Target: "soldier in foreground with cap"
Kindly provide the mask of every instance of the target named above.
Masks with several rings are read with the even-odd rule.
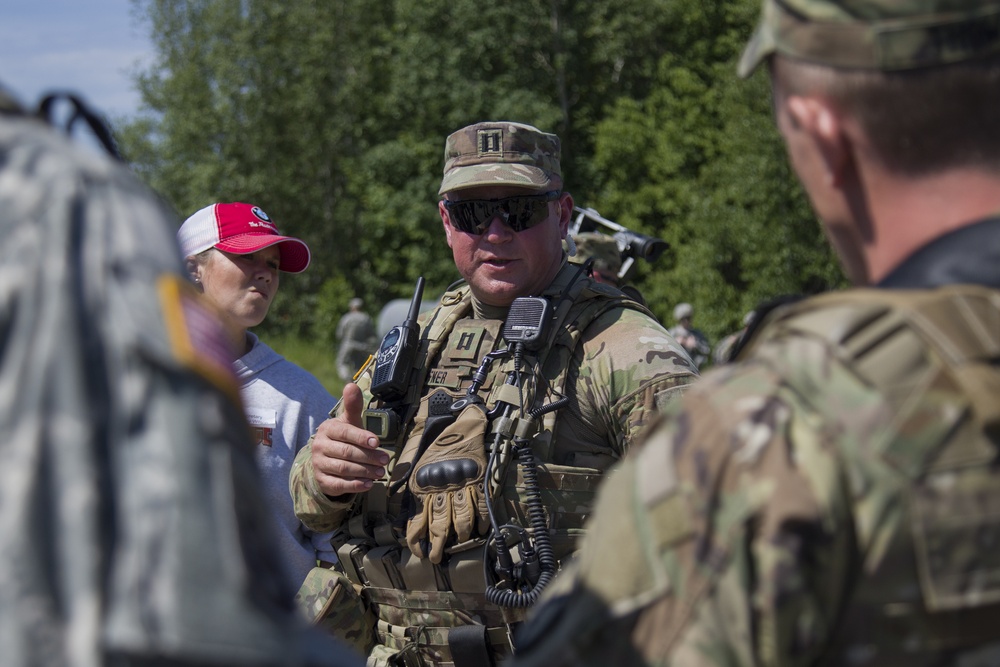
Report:
[[[362,639],[371,664],[487,666],[510,655],[509,634],[558,568],[561,560],[571,553],[602,473],[627,452],[637,431],[698,375],[679,346],[642,306],[586,276],[581,266],[569,265],[562,250],[574,204],[571,195],[562,190],[558,137],[515,122],[482,122],[461,129],[447,138],[439,210],[445,236],[465,285],[445,294],[438,307],[420,316],[419,347],[407,381],[397,392],[382,389],[383,352],[345,391],[334,418],[323,423],[295,463],[290,484],[300,519],[317,530],[340,529],[335,541],[345,574],[332,573],[328,587],[318,581],[310,603],[332,620],[322,621],[341,637],[355,610],[364,621],[353,624],[349,639]],[[375,434],[378,419],[399,422],[395,433]],[[363,592],[353,608],[350,601],[355,589]]]
[[[761,24],[740,65],[743,76],[763,62],[771,74],[776,121],[793,164],[848,274],[860,288],[799,301],[770,312],[733,364],[708,374],[693,387],[604,486],[573,574],[555,582],[518,641],[524,665],[1000,665],[1000,466],[1000,127],[994,119],[1000,100],[1000,2],[791,1],[766,0]]]
[[[212,313],[201,305],[183,271],[174,237],[177,221],[121,164],[72,144],[0,91],[0,265],[3,272],[0,318],[3,363],[0,367],[0,458],[0,662],[8,667],[67,666],[345,666],[358,660],[296,616],[292,587],[281,577],[270,518],[264,505],[225,338]]]

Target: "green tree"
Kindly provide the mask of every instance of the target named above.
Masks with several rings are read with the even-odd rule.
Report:
[[[640,263],[635,281],[660,319],[672,325],[672,307],[683,300],[695,305],[696,322],[714,340],[738,328],[744,312],[780,295],[815,293],[842,284],[843,278],[787,163],[770,114],[770,95],[764,75],[742,82],[735,77],[736,61],[752,26],[756,3],[751,1],[713,3],[683,0],[670,4],[678,29],[665,36],[672,48],[659,60],[656,83],[645,98],[621,98],[596,128],[595,166],[602,176],[594,206],[623,225],[668,241],[669,251],[654,265]]]
[[[663,320],[681,297],[696,304],[702,325],[714,336],[733,326],[756,301],[778,293],[821,290],[841,280],[783,157],[769,114],[768,93],[761,76],[746,83],[735,80],[735,60],[752,26],[757,0],[605,0],[513,0],[485,5],[471,0],[337,0],[135,0],[154,40],[159,59],[136,79],[149,114],[119,128],[124,148],[134,167],[184,216],[214,200],[251,200],[269,210],[284,230],[309,242],[315,264],[283,291],[264,329],[326,339],[331,319],[356,294],[372,305],[411,295],[416,276],[423,275],[432,298],[458,277],[443,238],[436,203],[445,135],[473,121],[507,119],[526,122],[561,135],[566,185],[579,202],[634,230],[666,239],[672,248],[657,264],[640,263],[636,279]]]

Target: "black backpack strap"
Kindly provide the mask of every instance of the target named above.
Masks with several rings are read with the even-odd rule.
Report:
[[[37,116],[52,126],[56,126],[56,120],[54,116],[55,104],[60,101],[65,101],[70,103],[72,107],[72,113],[66,121],[62,129],[68,134],[72,134],[73,126],[82,119],[88,126],[105,149],[112,157],[119,161],[124,161],[119,151],[113,136],[105,120],[85,104],[82,99],[73,93],[65,92],[54,92],[44,96],[38,105]]]

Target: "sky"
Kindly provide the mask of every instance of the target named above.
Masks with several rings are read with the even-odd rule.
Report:
[[[0,0],[0,81],[24,105],[34,108],[44,93],[51,90],[72,91],[81,97],[96,111],[108,117],[132,116],[138,113],[140,100],[128,73],[138,67],[148,66],[153,56],[152,45],[144,29],[134,20],[132,0]]]

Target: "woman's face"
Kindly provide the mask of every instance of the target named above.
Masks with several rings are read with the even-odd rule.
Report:
[[[247,254],[235,254],[213,249],[207,255],[206,260],[195,268],[194,278],[202,285],[204,295],[220,312],[230,329],[246,329],[260,324],[265,318],[279,286],[279,274],[280,256],[278,246],[274,245],[256,252]]]

